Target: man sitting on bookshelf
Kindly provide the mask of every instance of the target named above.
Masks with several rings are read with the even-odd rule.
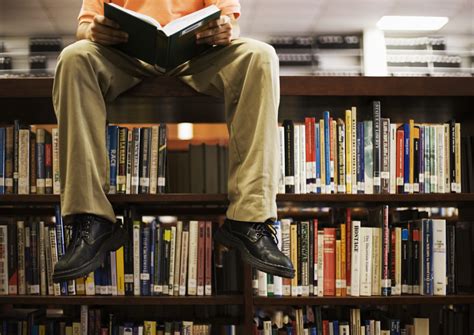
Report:
[[[243,259],[260,270],[284,277],[294,277],[292,262],[278,248],[272,222],[277,218],[276,197],[278,183],[279,149],[278,144],[279,62],[273,47],[259,41],[239,37],[239,29],[236,20],[240,14],[239,0],[219,0],[216,5],[221,9],[221,16],[196,35],[196,43],[219,46],[170,71],[169,75],[175,76],[199,92],[224,98],[226,118],[229,132],[229,169],[228,192],[229,204],[226,222],[215,234],[217,241],[240,250]],[[73,224],[75,231],[72,242],[64,255],[55,266],[53,279],[57,282],[85,276],[101,265],[107,252],[119,248],[126,240],[126,235],[116,220],[115,213],[108,199],[108,158],[106,150],[106,103],[137,84],[145,78],[161,75],[155,67],[119,51],[112,46],[128,41],[127,34],[120,30],[117,23],[104,17],[103,0],[84,0],[78,17],[77,42],[65,48],[59,57],[53,89],[53,102],[58,121],[60,141],[61,203],[63,216]],[[154,17],[163,27],[173,20],[212,4],[214,0],[128,0],[111,0],[127,8]]]

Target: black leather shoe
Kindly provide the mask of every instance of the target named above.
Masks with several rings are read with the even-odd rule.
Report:
[[[114,223],[95,215],[87,214],[81,214],[72,216],[73,232],[73,236],[65,253],[55,265],[53,275],[53,281],[58,282],[70,280],[86,276],[91,272],[95,270],[104,262],[107,252],[119,249],[127,241],[127,234],[119,223]]]
[[[226,219],[224,224],[215,232],[215,239],[220,243],[226,246],[235,248],[239,250],[243,259],[257,269],[267,273],[287,278],[294,278],[295,272],[291,260],[278,249],[275,232],[272,226],[272,222],[269,220],[264,223],[243,222]]]

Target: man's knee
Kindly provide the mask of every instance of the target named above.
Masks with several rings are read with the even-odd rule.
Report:
[[[279,63],[278,57],[276,53],[274,48],[270,45],[266,43],[257,40],[249,39],[243,39],[242,44],[242,48],[246,54],[250,55],[253,58],[260,64],[269,64],[276,67]]]
[[[68,66],[76,64],[79,60],[84,59],[86,55],[96,52],[97,47],[94,43],[88,40],[80,40],[64,48],[60,55],[58,59],[58,63],[65,64]]]

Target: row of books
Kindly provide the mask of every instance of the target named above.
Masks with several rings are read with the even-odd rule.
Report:
[[[415,123],[411,118],[406,124],[391,123],[389,118],[381,117],[381,101],[373,101],[373,116],[371,120],[358,121],[356,107],[345,111],[344,118],[333,118],[327,110],[322,120],[317,120],[313,117],[307,117],[304,124],[296,124],[288,119],[279,127],[280,145],[280,166],[279,193],[340,193],[353,194],[440,193],[461,192],[461,126],[453,120],[444,124]]]
[[[268,312],[262,310],[258,311],[254,319],[254,335],[285,335],[290,334],[295,335],[328,335],[332,334],[343,335],[424,335],[434,334],[445,335],[455,335],[468,334],[468,314],[465,309],[450,305],[440,308],[441,317],[438,322],[426,317],[416,317],[420,312],[399,317],[395,317],[393,312],[381,309],[343,308],[343,312],[317,306],[310,306],[289,308]],[[430,333],[430,322],[432,326]]]
[[[284,219],[274,224],[280,249],[291,259],[297,274],[292,280],[270,275],[254,269],[253,280],[254,293],[259,296],[358,296],[423,295],[443,295],[456,293],[456,269],[461,259],[455,255],[464,254],[462,241],[470,234],[463,226],[452,223],[447,224],[445,219],[413,218],[405,221],[389,222],[389,212],[388,205],[369,213],[369,221],[351,220],[351,212],[348,208],[345,222],[334,224],[319,223],[318,219],[297,222],[290,219]],[[459,247],[455,246],[459,239]]]
[[[119,295],[173,295],[177,296],[192,295],[211,295],[213,290],[212,277],[212,223],[208,221],[182,221],[163,223],[152,217],[147,217],[147,222],[126,217],[124,226],[129,236],[128,242],[118,250],[110,253],[101,267],[86,277],[61,283],[52,283],[52,273],[55,265],[64,253],[72,236],[72,227],[65,227],[58,211],[54,220],[40,218],[20,219],[10,218],[0,219],[0,295]]]
[[[129,322],[119,320],[118,316],[98,308],[91,308],[86,305],[82,305],[80,309],[80,313],[79,317],[72,317],[62,314],[64,311],[60,309],[49,312],[41,309],[25,309],[14,311],[18,313],[12,317],[5,317],[0,314],[0,334],[11,335],[20,335],[24,334],[39,335],[210,335],[213,328],[216,328],[219,334],[226,335],[235,335],[236,331],[236,325],[213,326],[208,322],[180,321],[163,321],[147,320],[139,322]]]
[[[13,125],[0,128],[0,194],[60,194],[59,156],[59,133],[58,128],[52,128],[51,132],[44,128],[21,125],[17,119]],[[156,194],[165,192],[166,176],[167,128],[165,124],[132,129],[111,125],[107,127],[107,149],[109,161],[109,193],[135,194],[142,193]]]

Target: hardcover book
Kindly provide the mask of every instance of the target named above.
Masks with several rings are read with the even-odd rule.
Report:
[[[197,45],[195,35],[205,27],[207,23],[220,17],[221,10],[214,5],[209,6],[197,11],[184,16],[173,21],[163,27],[154,19],[144,14],[135,12],[112,3],[104,3],[104,13],[106,17],[118,23],[121,29],[128,33],[128,42],[115,46],[120,50],[132,56],[154,65],[162,72],[166,72],[191,59],[212,47],[209,45]]]

